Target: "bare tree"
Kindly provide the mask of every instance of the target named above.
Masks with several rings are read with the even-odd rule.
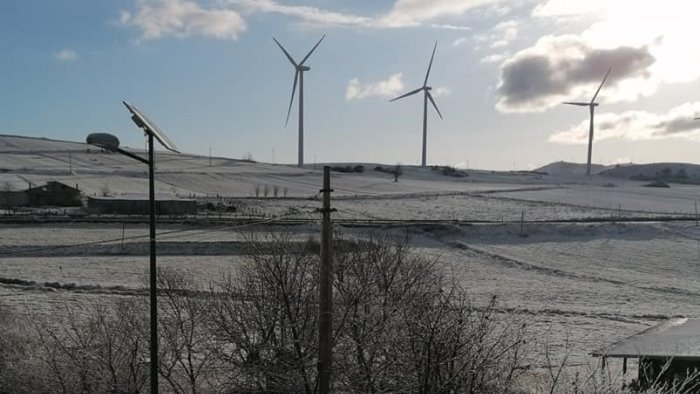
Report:
[[[507,392],[514,386],[514,380],[521,362],[521,350],[525,326],[503,321],[497,316],[495,299],[482,309],[473,307],[466,299],[463,292],[453,284],[444,286],[447,281],[435,262],[412,253],[406,240],[395,242],[385,238],[376,238],[336,253],[336,315],[339,319],[336,340],[337,386],[341,391],[377,393],[402,392],[408,393]]]
[[[35,328],[41,349],[40,356],[48,372],[48,380],[56,392],[70,393],[79,392],[108,392],[129,393],[141,391],[147,381],[148,374],[147,366],[144,362],[148,349],[145,339],[144,323],[146,320],[139,302],[132,300],[118,302],[110,307],[98,305],[64,306],[65,318],[62,325],[56,325],[40,319],[35,321]]]
[[[227,276],[218,285],[210,319],[218,346],[219,358],[229,366],[226,381],[227,387],[248,392],[283,393],[301,393],[310,394],[315,392],[315,371],[317,312],[317,276],[318,258],[311,242],[296,243],[289,235],[270,236],[264,240],[250,239],[250,254],[247,262],[235,276]]]
[[[159,324],[162,341],[159,358],[160,372],[175,393],[190,393],[194,394],[204,391],[211,391],[211,380],[212,368],[216,364],[214,348],[209,331],[205,329],[206,325],[207,308],[210,302],[207,295],[191,277],[184,272],[172,269],[159,269],[158,276],[158,288],[161,300],[159,304]]]

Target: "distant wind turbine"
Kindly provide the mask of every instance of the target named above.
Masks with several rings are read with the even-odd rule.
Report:
[[[588,106],[590,111],[590,117],[589,136],[588,149],[587,164],[586,175],[591,176],[591,170],[592,146],[594,135],[594,115],[595,107],[599,105],[595,100],[602,88],[611,71],[612,67],[610,67],[604,77],[599,87],[590,102],[564,102],[563,104],[573,105],[578,106]]]
[[[310,70],[310,67],[304,65],[305,62],[319,45],[325,37],[325,33],[316,44],[299,63],[296,62],[282,45],[273,37],[273,39],[283,52],[295,69],[295,73],[292,92],[285,124],[285,128],[288,123],[296,89],[298,81],[299,87],[299,101],[298,106],[299,110],[298,121],[299,126],[298,145],[298,167],[303,167],[304,162],[303,141],[303,133],[304,129],[303,116],[303,102],[304,82],[303,73]]]
[[[437,40],[436,42],[431,57],[429,65],[426,74],[423,86],[393,99],[389,101],[392,102],[417,93],[423,90],[424,94],[423,117],[423,132],[422,155],[421,167],[426,167],[426,156],[427,134],[427,108],[428,110],[427,102],[430,101],[442,120],[442,116],[430,92],[433,88],[427,85],[429,76],[435,53],[437,45]]]

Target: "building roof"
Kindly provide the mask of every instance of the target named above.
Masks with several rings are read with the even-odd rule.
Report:
[[[88,196],[88,199],[93,200],[116,201],[149,201],[149,194],[122,194],[117,196]],[[156,201],[197,201],[194,199],[185,198],[181,198],[168,194],[160,194],[156,193],[154,197]]]
[[[601,357],[634,358],[643,357],[686,358],[700,358],[700,318],[681,318],[673,318],[617,342],[604,349],[594,352],[593,356]]]

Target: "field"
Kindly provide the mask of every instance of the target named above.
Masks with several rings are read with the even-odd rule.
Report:
[[[673,184],[671,188],[647,188],[643,183],[602,177],[550,176],[533,173],[469,171],[467,177],[445,177],[439,169],[406,167],[398,183],[387,173],[373,171],[375,164],[365,164],[364,173],[333,173],[333,217],[341,221],[336,227],[345,236],[362,238],[373,232],[409,237],[416,252],[438,260],[450,279],[467,291],[473,303],[482,304],[496,296],[503,310],[526,317],[532,333],[548,345],[557,360],[570,352],[569,364],[586,364],[590,353],[674,315],[700,315],[700,229],[695,221],[699,187]],[[181,223],[158,225],[158,266],[188,270],[203,286],[237,269],[244,260],[246,235],[276,231],[292,231],[300,240],[318,235],[320,171],[311,167],[299,168],[214,158],[188,156],[177,160],[171,155],[159,155],[158,192],[230,204],[238,208],[235,214],[208,213],[224,219],[247,217],[266,222],[265,226],[251,227],[208,223],[206,214],[184,218]],[[54,313],[50,307],[85,298],[99,303],[142,292],[148,262],[147,225],[136,223],[121,224],[113,216],[108,223],[41,223],[42,219],[24,224],[0,225],[0,299],[23,313]],[[18,190],[25,183],[39,184],[48,178],[78,185],[87,194],[126,195],[145,191],[144,169],[120,157],[87,150],[83,144],[5,137],[2,164],[7,170],[0,178],[7,189]],[[275,225],[280,218],[309,220],[301,224]]]

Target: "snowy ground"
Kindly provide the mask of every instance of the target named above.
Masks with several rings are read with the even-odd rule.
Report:
[[[694,218],[700,187],[673,184],[667,189],[648,188],[637,182],[606,178],[470,170],[467,177],[447,177],[438,169],[407,167],[397,183],[390,174],[374,171],[375,164],[366,164],[364,173],[332,174],[334,217],[345,219],[470,220],[496,223],[460,226],[411,227],[412,241],[418,252],[439,258],[448,273],[469,292],[475,302],[484,302],[496,294],[503,307],[530,317],[533,330],[550,339],[560,358],[568,341],[575,360],[582,360],[592,351],[673,315],[700,316],[700,229],[694,222],[581,224],[531,223],[527,221],[574,219],[644,217],[673,214]],[[0,300],[41,312],[56,303],[83,298],[103,300],[141,288],[148,260],[145,225],[88,224],[42,225],[0,225]],[[235,205],[241,214],[319,218],[320,166],[297,167],[212,158],[186,155],[157,154],[157,192],[171,195],[219,198]],[[101,152],[84,144],[0,136],[0,188],[14,190],[53,179],[76,185],[88,195],[145,193],[147,173],[141,164],[123,156]],[[159,266],[185,268],[204,283],[236,268],[244,257],[236,247],[243,240],[235,228],[161,225],[159,229]],[[282,228],[295,231],[300,238],[319,232],[315,225]],[[41,283],[76,284],[68,289],[46,289]],[[343,231],[361,237],[370,230],[351,226]],[[34,286],[9,284],[14,280],[37,282]],[[279,198],[271,198],[276,187]],[[522,214],[526,223],[520,228]]]
[[[518,224],[503,224],[437,227],[429,229],[412,228],[410,233],[417,252],[439,260],[448,274],[467,290],[474,302],[483,303],[496,294],[502,307],[527,316],[534,330],[545,333],[561,358],[567,340],[573,353],[572,362],[582,362],[590,352],[668,317],[680,314],[691,316],[700,316],[700,264],[700,229],[693,224],[527,224],[523,237]],[[148,261],[144,226],[131,225],[125,229],[125,248],[121,247],[122,225],[65,225],[48,227],[14,226],[0,230],[1,243],[0,278],[76,285],[73,289],[52,291],[35,287],[8,285],[0,286],[3,302],[30,306],[40,311],[52,303],[78,296],[103,298],[131,293],[143,287]],[[234,246],[244,238],[237,232],[223,228],[213,230],[163,226],[160,230],[161,248],[158,263],[162,267],[176,267],[190,272],[204,284],[236,269],[244,258]],[[297,229],[300,240],[317,231],[312,225]],[[351,236],[363,236],[369,230],[351,228],[342,230]]]

